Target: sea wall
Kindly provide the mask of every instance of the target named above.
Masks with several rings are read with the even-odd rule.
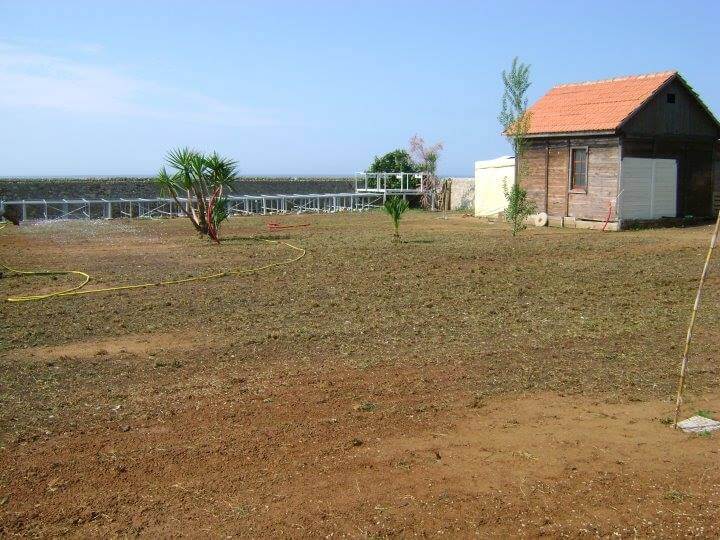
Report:
[[[157,186],[152,178],[139,178],[118,177],[114,178],[0,178],[0,200],[29,200],[46,199],[51,200],[84,198],[89,199],[146,198],[154,198],[158,196]],[[348,177],[240,177],[231,194],[238,195],[334,193],[354,192],[354,178]]]

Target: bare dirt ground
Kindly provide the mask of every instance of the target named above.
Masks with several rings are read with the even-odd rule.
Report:
[[[293,254],[256,238],[280,237],[306,248],[309,254],[296,264],[254,275],[176,286],[0,306],[0,535],[5,536],[377,537],[394,536],[719,536],[720,532],[720,436],[689,436],[667,426],[687,319],[710,231],[708,227],[612,233],[534,228],[513,241],[506,228],[455,215],[447,219],[413,211],[403,222],[404,244],[393,245],[389,220],[382,214],[281,217],[272,220],[312,226],[269,234],[263,218],[232,219],[225,231],[227,240],[220,248],[195,238],[184,220],[29,224],[0,232],[0,260],[14,267],[79,269],[92,274],[94,287],[189,276],[222,268],[258,266]],[[715,261],[702,309],[691,366],[685,417],[699,410],[720,412],[718,345],[720,338],[720,269]],[[40,292],[72,285],[76,277],[0,279],[0,295]]]

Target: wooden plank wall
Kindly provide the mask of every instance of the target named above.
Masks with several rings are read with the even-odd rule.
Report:
[[[545,181],[546,159],[546,147],[544,143],[538,144],[532,143],[526,150],[521,164],[519,165],[521,169],[521,186],[527,190],[528,196],[534,203],[538,211],[545,211]]]
[[[676,80],[671,83],[644,106],[622,126],[622,130],[628,137],[661,136],[700,136],[716,138],[720,135],[718,128],[712,118],[703,107],[699,104],[697,99],[681,82]],[[667,93],[675,93],[675,103],[667,103]]]
[[[716,143],[713,154],[713,185],[714,189],[713,196],[713,211],[716,215],[720,210],[720,143]]]
[[[616,137],[603,138],[549,139],[533,140],[526,152],[523,161],[526,167],[526,173],[521,184],[528,192],[529,197],[535,202],[538,211],[545,211],[551,216],[568,216],[588,220],[602,221],[606,219],[610,202],[614,203],[610,219],[615,220],[615,202],[620,171],[619,164],[620,155],[619,142]],[[570,148],[576,146],[585,146],[589,147],[588,162],[588,192],[569,193],[569,160]],[[548,188],[546,195],[546,179]]]
[[[567,216],[568,177],[569,152],[567,143],[556,142],[548,145],[548,205],[547,214],[553,216]]]
[[[614,221],[616,213],[615,203],[618,193],[618,182],[620,174],[620,149],[617,139],[610,141],[606,140],[594,141],[589,144],[588,163],[588,186],[587,193],[571,193],[570,198],[568,215],[580,219],[594,220],[598,221],[606,219],[610,210],[610,219]],[[572,141],[572,145],[582,145],[584,141]]]

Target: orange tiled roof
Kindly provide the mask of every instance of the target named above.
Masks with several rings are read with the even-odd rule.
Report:
[[[588,82],[560,85],[553,88],[533,105],[529,110],[531,112],[529,134],[614,131],[635,111],[669,80],[677,75],[676,71],[665,72]]]

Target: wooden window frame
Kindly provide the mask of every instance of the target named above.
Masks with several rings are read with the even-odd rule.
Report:
[[[589,186],[589,158],[590,150],[589,146],[572,146],[569,148],[568,161],[568,189],[569,193],[587,194]],[[573,154],[574,150],[584,150],[586,155],[585,174],[585,186],[581,188],[574,187],[573,182]]]

